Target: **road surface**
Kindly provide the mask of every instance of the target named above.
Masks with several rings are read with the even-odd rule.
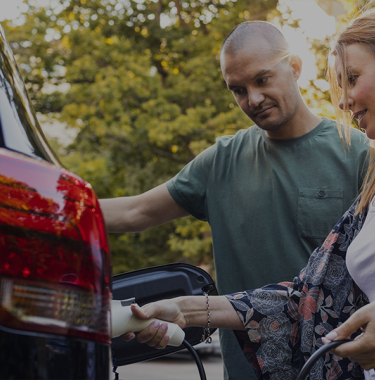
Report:
[[[188,358],[184,359],[180,358],[165,358],[146,362],[138,363],[126,366],[120,367],[116,370],[119,374],[119,379],[124,380],[200,380],[198,370],[193,359]],[[212,356],[201,360],[202,361],[206,372],[207,380],[223,380],[222,358],[218,356]]]

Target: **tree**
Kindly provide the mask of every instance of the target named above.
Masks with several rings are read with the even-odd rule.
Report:
[[[250,121],[237,107],[221,76],[219,60],[220,47],[225,37],[236,24],[246,20],[257,19],[266,20],[277,14],[277,0],[253,0],[232,1],[202,0],[191,2],[158,0],[153,1],[117,0],[52,0],[50,7],[42,8],[30,0],[24,24],[19,27],[7,21],[4,26],[35,108],[38,112],[78,130],[76,140],[66,148],[59,148],[60,158],[68,168],[91,182],[99,197],[129,196],[141,193],[169,179],[200,152],[215,142],[215,138],[251,126]],[[185,261],[197,264],[212,264],[210,231],[208,224],[189,218],[185,218],[141,233],[110,236],[115,273],[152,265],[175,261]]]

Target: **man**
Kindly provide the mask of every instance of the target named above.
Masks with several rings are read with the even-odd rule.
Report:
[[[310,254],[323,240],[355,197],[362,182],[362,172],[367,152],[364,135],[353,129],[350,150],[345,153],[334,122],[314,116],[304,103],[297,85],[302,66],[300,58],[289,55],[287,43],[278,29],[266,22],[246,22],[234,29],[224,42],[221,52],[221,65],[224,78],[237,103],[244,113],[255,122],[256,126],[240,131],[236,135],[219,138],[216,144],[200,154],[169,182],[138,196],[100,201],[110,232],[140,231],[190,214],[201,220],[207,220],[211,225],[218,290],[221,295],[258,287],[270,283],[293,279],[306,264]],[[221,331],[225,379],[241,380],[255,378],[249,364],[245,361],[232,331]]]

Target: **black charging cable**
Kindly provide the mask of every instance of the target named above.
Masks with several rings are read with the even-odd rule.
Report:
[[[115,353],[112,349],[112,369],[113,367],[112,371],[115,375],[115,376],[114,380],[120,380],[119,378],[119,374],[117,372],[118,365],[117,367],[116,362]]]
[[[302,368],[297,379],[298,380],[305,380],[309,374],[311,369],[317,361],[321,357],[329,351],[335,348],[344,343],[352,341],[349,339],[343,339],[345,340],[334,341],[327,344],[326,344],[317,350],[308,360]]]
[[[194,359],[196,364],[197,365],[200,377],[201,380],[207,380],[205,371],[203,365],[199,356],[195,349],[184,339],[182,343],[182,344],[190,353]],[[114,380],[119,380],[119,374],[117,373],[117,369],[115,355],[114,351],[112,351],[113,371],[115,375],[115,376]]]
[[[206,374],[203,365],[199,356],[195,349],[184,339],[182,343],[182,344],[190,353],[193,357],[195,361],[198,368],[199,373],[200,377],[201,380],[206,380]]]
[[[308,360],[302,368],[296,380],[306,380],[311,370],[316,362],[324,355],[329,351],[339,346],[344,343],[352,341],[349,339],[342,340],[331,342],[323,346],[314,353]],[[196,363],[199,373],[201,380],[207,380],[206,374],[201,360],[198,354],[194,348],[184,339],[182,345],[189,351]],[[115,380],[119,379],[117,371],[116,360],[114,357],[114,353],[112,350],[113,356],[113,371],[115,374]]]
[[[335,348],[344,343],[352,341],[349,339],[345,339],[343,340],[331,342],[323,346],[314,353],[305,364],[301,370],[296,380],[304,380],[306,379],[315,363],[324,355],[329,351]],[[194,348],[185,340],[184,340],[182,344],[189,351],[193,357],[197,365],[200,377],[201,380],[206,380],[206,376],[204,368],[199,356]]]
[[[344,343],[352,341],[349,339],[345,339],[343,340],[331,342],[323,346],[314,353],[305,364],[301,370],[296,380],[304,380],[306,379],[315,363],[324,355],[329,351],[339,346]],[[199,356],[194,348],[185,340],[184,340],[182,344],[189,351],[193,357],[197,365],[200,377],[201,380],[206,380],[206,376],[204,368]]]

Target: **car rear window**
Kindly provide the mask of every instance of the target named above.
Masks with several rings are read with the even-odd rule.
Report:
[[[44,139],[43,134],[37,121],[21,77],[17,68],[13,55],[9,46],[5,39],[3,30],[0,25],[0,133],[0,147],[10,149],[36,158],[43,159],[49,162],[56,163],[56,160],[53,155]]]

